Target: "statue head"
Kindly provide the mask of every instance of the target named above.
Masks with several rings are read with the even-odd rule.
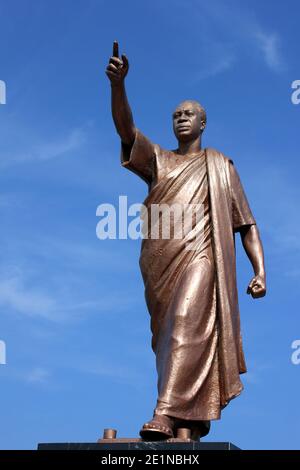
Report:
[[[173,114],[173,128],[175,135],[179,142],[188,142],[194,140],[200,136],[203,132],[205,128],[206,124],[206,113],[204,108],[196,101],[192,100],[188,100],[179,104],[176,108]]]

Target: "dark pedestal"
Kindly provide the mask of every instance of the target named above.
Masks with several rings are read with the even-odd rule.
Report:
[[[137,451],[135,450],[152,451],[173,451],[177,450],[184,451],[219,450],[239,450],[239,448],[229,442],[173,442],[159,441],[153,442],[133,441],[131,442],[94,443],[42,443],[38,444],[38,450],[76,450],[117,451],[121,450],[126,451],[130,450]]]

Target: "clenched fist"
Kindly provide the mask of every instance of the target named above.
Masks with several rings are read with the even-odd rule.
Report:
[[[128,59],[123,53],[120,60],[119,55],[119,50],[118,43],[116,40],[113,44],[113,54],[109,61],[109,64],[106,69],[106,73],[112,85],[116,85],[121,84],[124,80],[128,72],[129,66]]]
[[[248,286],[247,290],[247,294],[251,294],[252,298],[257,298],[264,297],[266,293],[266,285],[265,278],[264,276],[256,275],[251,281]]]

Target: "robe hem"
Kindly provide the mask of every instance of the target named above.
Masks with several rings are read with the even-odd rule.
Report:
[[[164,413],[159,410],[155,409],[155,413],[161,415],[165,415],[184,420],[191,421],[209,421],[220,420],[221,418],[221,411],[228,405],[230,401],[237,397],[241,395],[241,394],[244,389],[243,385],[241,385],[239,389],[233,394],[229,397],[227,399],[225,403],[224,404],[220,404],[220,413],[219,411],[217,418],[215,413],[214,416],[216,417],[205,417],[201,416],[197,417],[192,417],[177,412],[173,413],[172,411],[167,411]]]
[[[160,415],[166,415],[175,418],[181,419],[187,421],[204,421],[219,420],[221,417],[221,411],[218,415],[218,417],[193,417],[187,416],[183,414],[177,413],[172,413],[172,411],[164,413],[158,410],[155,410],[155,414]]]

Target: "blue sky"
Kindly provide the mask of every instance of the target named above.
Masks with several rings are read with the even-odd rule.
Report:
[[[117,427],[120,436],[136,436],[141,424],[151,416],[156,396],[155,359],[150,348],[149,318],[144,301],[142,281],[138,266],[140,242],[129,240],[100,241],[96,236],[96,207],[102,203],[117,203],[119,195],[128,195],[129,203],[142,202],[147,193],[146,184],[121,167],[119,161],[120,144],[110,116],[110,87],[104,72],[111,52],[112,41],[118,38],[121,52],[126,52],[130,63],[127,87],[136,125],[155,142],[166,148],[174,148],[175,142],[171,125],[171,114],[176,104],[184,99],[197,99],[207,108],[208,124],[202,144],[218,148],[233,159],[238,169],[260,229],[265,248],[268,277],[268,296],[255,302],[244,293],[252,274],[250,265],[238,242],[238,278],[244,345],[249,372],[243,379],[245,391],[224,410],[222,420],[213,424],[208,441],[230,441],[245,449],[300,449],[299,402],[300,366],[291,364],[292,342],[300,337],[299,305],[300,253],[299,183],[299,135],[300,107],[291,103],[291,83],[299,78],[299,2],[191,0],[140,1],[62,0],[0,0],[1,30],[0,78],[7,85],[7,103],[0,106],[0,238],[1,248],[0,279],[0,339],[6,343],[8,364],[0,366],[0,449],[33,449],[38,442],[61,441],[95,441],[106,427]]]

